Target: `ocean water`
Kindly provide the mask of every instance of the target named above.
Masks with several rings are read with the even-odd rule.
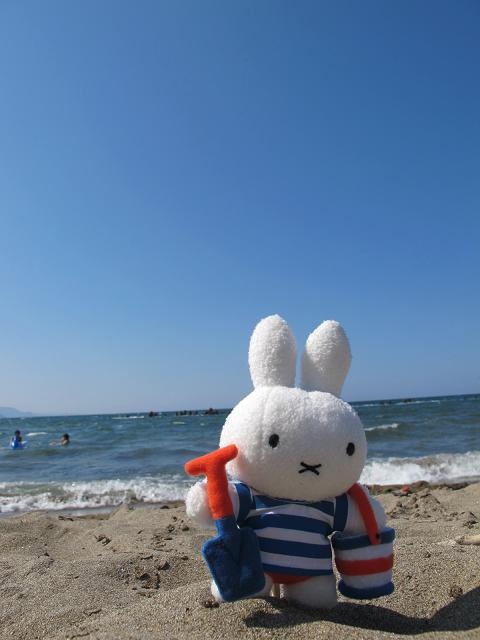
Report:
[[[229,411],[225,410],[218,415],[176,416],[173,412],[150,418],[142,414],[0,419],[0,514],[41,509],[77,509],[115,506],[128,499],[155,503],[169,500],[182,499],[193,480],[186,477],[183,471],[184,462],[218,447],[219,433]],[[361,480],[369,484],[407,483],[419,480],[438,482],[480,478],[480,395],[444,397],[353,403],[363,422],[368,442],[369,455]],[[10,450],[9,438],[18,428],[28,443],[24,450]],[[72,437],[69,447],[53,447],[48,444],[66,432]]]

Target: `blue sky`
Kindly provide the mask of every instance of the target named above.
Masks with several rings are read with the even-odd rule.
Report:
[[[403,3],[367,2],[108,2],[11,2],[0,4],[0,304],[0,403],[41,413],[126,411],[232,405],[250,390],[246,356],[250,332],[261,317],[278,312],[288,320],[301,347],[309,332],[324,318],[340,319],[351,339],[354,361],[344,392],[348,400],[480,391],[479,330],[480,6],[476,1]]]

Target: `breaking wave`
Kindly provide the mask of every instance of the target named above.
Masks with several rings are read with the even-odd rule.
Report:
[[[54,510],[114,507],[126,502],[135,502],[156,503],[183,499],[191,482],[180,475],[160,477],[141,477],[128,480],[104,480],[66,483],[0,483],[0,513],[22,512],[36,510]]]
[[[365,432],[377,431],[378,430],[397,429],[400,425],[400,423],[392,423],[390,424],[384,424],[376,426],[373,426],[365,428]]]
[[[416,458],[402,458],[372,459],[367,462],[361,477],[361,481],[367,484],[398,484],[409,483],[421,480],[436,483],[469,479],[480,479],[480,451],[473,451],[461,454],[441,454]]]
[[[167,501],[184,499],[187,491],[192,481],[180,474],[157,477],[141,477],[125,480],[115,479],[65,483],[48,483],[6,482],[0,483],[0,513],[7,514],[37,510],[74,510],[115,507],[125,502],[159,503]],[[480,451],[472,451],[464,454],[442,454],[417,458],[403,458],[371,459],[367,463],[361,477],[361,481],[367,484],[404,484],[422,480],[435,483],[464,480],[480,479]]]

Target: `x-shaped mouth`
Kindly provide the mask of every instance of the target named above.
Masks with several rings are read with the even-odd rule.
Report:
[[[317,468],[322,466],[321,463],[314,465],[310,465],[304,462],[300,463],[303,468],[298,471],[299,473],[303,473],[307,471],[310,471],[317,475],[319,475],[319,470],[318,472]]]

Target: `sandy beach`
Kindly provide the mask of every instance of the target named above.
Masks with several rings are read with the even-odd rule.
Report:
[[[70,515],[36,512],[0,520],[1,571],[0,582],[1,637],[30,640],[40,638],[63,639],[83,638],[116,640],[193,638],[197,639],[244,638],[334,638],[345,639],[402,637],[449,638],[480,638],[480,546],[458,542],[480,534],[480,484],[437,487],[418,484],[408,496],[382,488],[379,497],[397,531],[395,578],[396,591],[391,595],[375,601],[361,602],[341,598],[338,606],[331,612],[301,610],[277,599],[261,600],[256,599],[218,606],[210,599],[208,574],[200,555],[200,546],[208,534],[191,526],[180,502],[146,508],[126,504],[109,514]]]

